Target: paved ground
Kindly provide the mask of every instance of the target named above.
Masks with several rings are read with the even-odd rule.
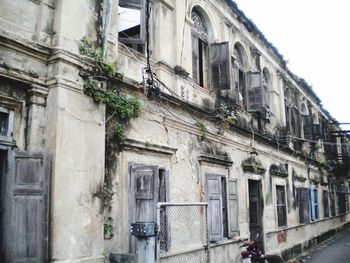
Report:
[[[301,258],[300,262],[311,263],[350,263],[350,230],[347,231],[339,237],[329,243],[322,246],[302,257]]]

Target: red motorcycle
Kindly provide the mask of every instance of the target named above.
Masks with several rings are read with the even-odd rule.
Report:
[[[240,246],[241,250],[241,254],[243,259],[243,263],[268,263],[261,249],[260,249],[256,240],[252,240],[254,241],[249,241],[245,242]]]

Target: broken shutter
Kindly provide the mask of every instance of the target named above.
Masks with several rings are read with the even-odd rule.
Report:
[[[210,238],[211,241],[217,241],[221,239],[223,235],[223,228],[222,224],[223,220],[222,215],[222,208],[221,185],[221,176],[207,176],[207,182],[208,214],[208,218]]]
[[[228,182],[228,208],[229,208],[228,212],[229,230],[228,228],[229,233],[228,233],[231,238],[238,235],[239,234],[238,221],[238,208],[237,187],[237,180],[235,179],[229,179]]]
[[[299,211],[299,215],[300,223],[308,223],[310,219],[309,216],[310,207],[309,202],[309,192],[307,188],[298,188],[298,197]]]
[[[4,240],[6,262],[48,262],[48,242],[49,200],[49,183],[50,179],[48,161],[42,154],[36,154],[25,152],[10,152],[8,156],[8,169],[6,189],[5,212],[4,217],[5,233]]]
[[[210,90],[226,90],[230,89],[230,64],[229,45],[228,41],[227,42],[219,43],[211,44],[209,49],[210,59]]]
[[[240,87],[239,72],[239,68],[235,65],[233,67],[234,88],[235,96],[235,102],[236,106],[239,106],[240,104],[241,98],[242,96],[240,94]],[[232,63],[234,64],[236,63]]]
[[[196,36],[192,35],[192,76],[194,81],[198,84],[199,84],[199,40]]]
[[[128,8],[141,9],[143,4],[143,0],[119,0],[119,6],[121,7]]]
[[[264,106],[262,92],[261,73],[259,72],[251,72],[247,74],[247,84],[248,82],[247,89],[247,108],[248,112],[262,111]]]

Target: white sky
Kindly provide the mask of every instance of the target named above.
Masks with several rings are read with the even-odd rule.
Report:
[[[284,57],[290,70],[307,81],[312,87],[321,100],[324,107],[340,122],[350,122],[350,33],[350,0],[335,0],[331,1],[323,0],[235,0],[238,6],[257,26],[265,36],[279,51]],[[350,124],[342,127],[350,130]]]

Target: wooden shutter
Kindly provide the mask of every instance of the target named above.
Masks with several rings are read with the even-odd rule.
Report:
[[[230,80],[230,63],[229,46],[228,42],[219,43],[211,44],[209,50],[210,72],[210,90],[227,90],[231,88],[230,85],[231,81]]]
[[[235,179],[229,179],[228,182],[228,192],[227,190],[228,196],[227,195],[228,203],[228,221],[229,223],[228,234],[231,238],[238,235],[239,234],[238,219],[238,211],[239,211],[238,207],[237,186],[237,180]]]
[[[198,84],[199,84],[199,75],[200,77],[199,70],[199,40],[196,36],[192,35],[192,77],[194,81]]]
[[[223,228],[222,221],[223,223],[222,212],[222,207],[221,184],[221,176],[209,175],[207,178],[207,188],[208,210],[208,214],[209,232],[211,241],[217,241],[223,238]]]
[[[309,212],[310,210],[309,192],[307,188],[298,188],[297,193],[298,191],[298,199],[299,211],[299,215],[300,223],[308,223],[310,220]]]
[[[143,5],[143,0],[119,0],[119,6],[122,7],[126,8],[141,9]]]
[[[158,173],[159,171],[158,166],[138,165],[133,165],[131,168],[131,176],[134,183],[132,189],[130,189],[134,192],[135,202],[135,207],[136,213],[133,222],[156,222],[156,213],[155,204],[158,200]]]
[[[259,72],[250,72],[246,75],[247,77],[247,108],[248,112],[262,111],[263,107],[263,97],[262,90],[261,73]]]
[[[235,102],[236,106],[239,106],[240,104],[240,99],[241,101],[240,94],[240,86],[239,73],[239,69],[235,64],[233,67],[233,73],[234,85],[235,91],[234,89],[235,95]],[[242,96],[243,98],[243,93]]]
[[[49,166],[48,160],[41,154],[37,154],[25,152],[19,152],[9,151],[8,156],[8,171],[6,180],[5,209],[4,217],[5,233],[4,239],[5,251],[5,262],[48,262],[48,232],[49,210],[49,185],[50,181]]]

